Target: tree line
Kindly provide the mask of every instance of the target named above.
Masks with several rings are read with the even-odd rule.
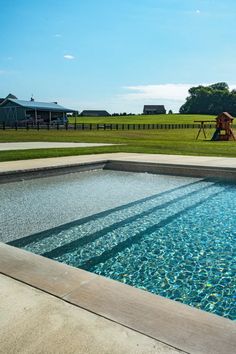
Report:
[[[230,90],[228,84],[224,82],[218,83],[206,86],[201,85],[199,86],[190,88],[189,92],[190,96],[187,98],[185,103],[181,106],[180,111],[181,114],[203,114],[216,115],[227,110],[231,115],[236,116],[236,90]]]

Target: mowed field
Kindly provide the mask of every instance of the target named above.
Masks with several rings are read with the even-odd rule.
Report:
[[[163,129],[153,130],[121,130],[117,131],[103,130],[95,131],[67,130],[31,130],[19,129],[18,131],[10,130],[0,131],[0,142],[44,141],[51,142],[91,142],[121,144],[115,146],[80,148],[65,148],[12,151],[4,151],[0,152],[0,161],[4,161],[24,159],[79,155],[118,152],[146,153],[192,155],[236,157],[236,142],[232,141],[228,142],[214,142],[210,141],[212,135],[214,130],[207,130],[207,140],[200,134],[200,139],[196,141],[197,129],[174,129],[167,130]],[[133,117],[138,120],[142,118],[146,121],[141,120],[140,123],[180,124],[193,123],[194,120],[211,120],[215,117],[209,116],[195,116],[168,115],[164,116],[147,116]],[[118,117],[120,123],[128,124],[122,119],[129,119],[131,124],[135,123],[131,117]],[[111,123],[110,119],[117,119],[117,117],[104,119],[103,123]],[[92,123],[98,123],[96,118]],[[167,119],[172,119],[172,121],[167,122]],[[165,118],[164,122],[159,121]]]
[[[173,114],[167,115],[144,115],[126,116],[94,117],[82,117],[80,116],[76,118],[72,117],[69,120],[70,124],[75,122],[75,119],[77,123],[91,123],[102,124],[106,123],[117,124],[193,124],[195,120],[214,120],[215,116],[203,115],[189,115]]]

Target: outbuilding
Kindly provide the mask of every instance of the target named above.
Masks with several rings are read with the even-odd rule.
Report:
[[[16,123],[26,123],[26,122],[34,124],[41,123],[51,123],[55,122],[60,123],[65,123],[67,120],[67,113],[73,113],[78,112],[72,109],[66,108],[60,105],[55,102],[50,103],[44,102],[36,102],[32,97],[30,101],[20,100],[16,98],[11,98],[9,94],[0,104],[0,122],[5,122],[6,125],[10,125]]]
[[[166,110],[164,106],[165,105],[144,105],[143,114],[146,115],[151,115],[166,114]]]
[[[105,110],[83,110],[80,115],[82,116],[89,117],[99,117],[110,116],[110,114]]]

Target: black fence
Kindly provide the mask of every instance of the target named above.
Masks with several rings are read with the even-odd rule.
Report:
[[[110,124],[106,123],[106,124],[82,123],[77,123],[71,124],[67,123],[63,125],[59,124],[45,124],[39,123],[35,125],[28,123],[15,122],[12,124],[8,124],[4,122],[0,122],[0,130],[12,130],[10,129],[19,130],[40,130],[44,129],[49,130],[84,130],[88,131],[95,130],[107,130],[111,131],[116,130],[114,131],[121,130],[153,130],[164,129],[168,130],[175,129],[193,129],[200,128],[200,124]],[[204,126],[206,129],[215,128],[215,124],[207,124]]]

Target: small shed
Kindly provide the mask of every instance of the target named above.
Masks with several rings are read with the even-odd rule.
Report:
[[[50,103],[44,102],[37,102],[32,99],[29,101],[12,98],[8,96],[0,104],[0,122],[4,122],[9,125],[13,124],[16,122],[22,123],[29,122],[33,124],[42,123],[50,123],[55,122],[64,123],[67,119],[67,113],[72,113],[76,112],[75,110],[63,107],[55,102]]]
[[[166,114],[166,110],[164,105],[144,105],[143,112],[144,115],[151,115]]]
[[[235,140],[235,137],[232,128],[234,117],[233,117],[227,112],[223,112],[216,117],[216,130],[213,135],[212,140],[215,141],[222,140],[226,141],[231,140]]]

